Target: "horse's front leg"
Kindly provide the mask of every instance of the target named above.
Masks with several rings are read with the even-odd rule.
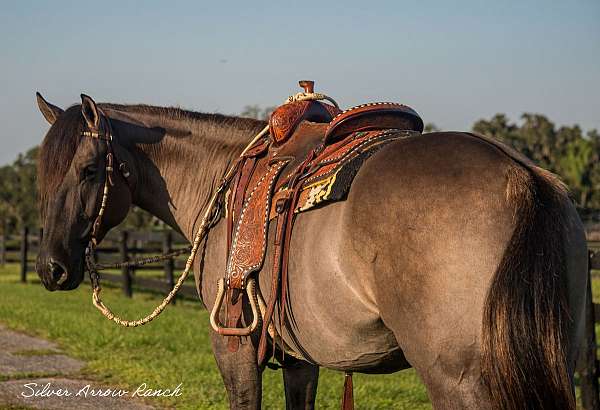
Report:
[[[214,355],[225,385],[227,391],[231,409],[260,409],[261,405],[262,391],[262,371],[257,364],[256,355],[256,348],[250,340],[245,340],[239,345],[239,349],[235,352],[228,351],[228,338],[211,331],[211,339]]]
[[[295,359],[290,357],[286,357],[283,367],[283,373],[286,402],[286,409],[290,410],[309,409],[314,409],[319,373],[319,367],[304,361]]]

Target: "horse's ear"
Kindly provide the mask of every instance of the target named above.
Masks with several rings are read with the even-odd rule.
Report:
[[[38,106],[42,114],[51,126],[64,111],[60,108],[46,101],[39,92],[36,92],[36,97]]]
[[[100,117],[98,109],[96,104],[92,98],[84,94],[81,94],[82,106],[82,114],[87,124],[90,129],[98,129],[100,122]]]

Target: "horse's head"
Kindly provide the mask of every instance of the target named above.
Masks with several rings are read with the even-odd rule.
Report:
[[[99,242],[111,228],[119,224],[126,216],[132,201],[131,191],[123,172],[119,172],[119,164],[130,159],[127,151],[115,141],[110,141],[112,133],[109,120],[90,97],[82,95],[82,104],[70,107],[65,111],[49,103],[38,93],[37,98],[40,110],[51,126],[41,146],[38,167],[38,181],[40,193],[40,208],[44,231],[35,269],[48,290],[68,290],[76,288],[83,279],[86,247],[93,234]],[[111,155],[114,170],[108,184],[109,191],[103,218],[94,230],[94,224],[100,211]]]

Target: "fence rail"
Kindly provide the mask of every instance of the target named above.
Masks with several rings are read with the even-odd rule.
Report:
[[[598,380],[600,376],[600,364],[598,360],[595,326],[600,320],[600,304],[593,303],[591,289],[591,278],[600,274],[600,241],[588,242],[589,252],[589,278],[585,309],[585,332],[577,368],[580,378],[582,405],[585,410],[600,410],[600,392]],[[167,253],[189,246],[187,240],[180,235],[171,231],[151,232],[119,231],[108,234],[97,251],[98,263],[108,264],[159,253]],[[127,297],[131,297],[134,289],[147,290],[168,294],[174,283],[174,271],[184,269],[186,254],[181,257],[140,267],[123,267],[120,272],[101,272],[101,281],[119,284]],[[21,281],[26,282],[28,273],[35,271],[34,264],[43,232],[37,229],[35,233],[26,228],[17,236],[0,236],[0,264],[19,262]],[[191,281],[182,286],[179,295],[192,298],[197,296],[195,285]],[[159,277],[143,275],[144,271],[162,272]]]
[[[109,233],[97,250],[97,261],[101,264],[108,264],[146,257],[156,254],[169,253],[188,246],[187,240],[179,234],[171,231],[149,232],[143,232],[123,230]],[[131,297],[134,289],[164,293],[168,293],[175,283],[174,275],[176,271],[184,269],[187,256],[185,254],[177,258],[137,267],[124,267],[119,270],[111,270],[99,272],[102,281],[119,285],[126,296]],[[39,249],[40,239],[44,233],[40,230],[35,232],[25,227],[19,235],[5,236],[0,234],[0,264],[13,263],[19,263],[21,281],[26,283],[28,274],[35,271],[35,260]],[[188,283],[184,283],[177,295],[192,298],[197,297],[196,288],[191,278]]]

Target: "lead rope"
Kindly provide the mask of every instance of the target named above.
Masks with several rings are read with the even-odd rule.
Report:
[[[200,225],[196,234],[184,269],[173,288],[158,306],[149,315],[137,320],[129,320],[123,319],[115,314],[103,302],[100,297],[101,289],[99,278],[98,269],[104,267],[95,263],[94,256],[97,245],[96,232],[99,227],[107,205],[108,199],[109,187],[112,183],[112,153],[108,152],[107,159],[106,175],[101,204],[99,212],[93,226],[92,236],[86,249],[85,259],[93,290],[92,301],[94,306],[108,319],[113,321],[117,324],[126,327],[137,327],[147,324],[163,312],[166,307],[173,299],[187,278],[191,269],[200,244],[205,237],[208,231],[218,220],[220,216],[222,201],[220,201],[223,192],[236,172],[238,161],[230,168],[208,204]],[[295,101],[318,100],[328,100],[338,107],[337,103],[331,98],[323,94],[312,92],[312,86],[310,91],[302,92],[289,97],[283,104],[287,104]],[[267,125],[254,137],[238,157],[242,158],[259,139],[268,134],[269,126]],[[128,266],[127,262],[123,262],[122,266]]]
[[[96,268],[94,264],[92,255],[95,248],[94,242],[90,240],[90,245],[86,253],[93,290],[93,305],[107,318],[122,326],[129,327],[135,327],[147,324],[159,315],[172,300],[187,278],[191,269],[197,251],[202,240],[205,236],[212,221],[219,213],[212,210],[219,211],[215,205],[223,189],[219,189],[211,199],[194,240],[191,251],[186,263],[185,268],[173,288],[160,304],[156,307],[152,313],[140,319],[131,321],[123,319],[112,312],[103,302],[100,297],[101,289]]]
[[[110,264],[99,264],[97,263],[93,265],[97,270],[120,269],[122,268],[137,267],[155,263],[163,261],[168,259],[172,259],[183,254],[190,252],[193,246],[188,246],[171,252],[144,258],[139,258],[127,261]]]

